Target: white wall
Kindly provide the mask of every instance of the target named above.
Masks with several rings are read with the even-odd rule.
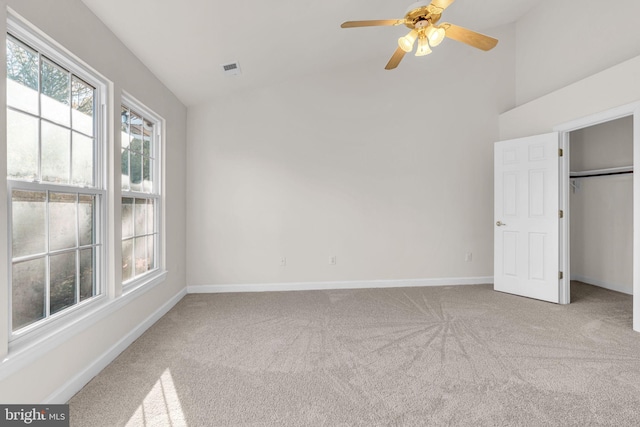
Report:
[[[497,49],[487,53],[447,40],[427,58],[406,57],[398,69],[389,72],[383,69],[388,57],[328,73],[310,76],[188,108],[187,232],[188,285],[408,279],[492,276],[493,142],[498,139],[497,115],[514,104],[513,27],[486,31],[501,39]],[[473,252],[473,262],[464,262],[465,252]],[[337,256],[337,265],[329,265],[330,256]],[[279,258],[286,257],[288,265],[281,267]]]
[[[633,294],[633,267],[632,263],[633,233],[633,175],[616,175],[575,179],[576,189],[570,193],[571,245],[571,275],[573,279],[627,293]],[[570,170],[575,172],[633,165],[633,121],[631,116],[619,119],[571,132],[570,137]]]
[[[640,55],[640,28],[637,24],[637,19],[640,14],[640,3],[636,0],[618,0],[610,2],[603,2],[599,0],[561,0],[550,2],[540,2],[517,22],[516,67],[517,78],[516,101],[520,105],[547,94],[636,56]]]
[[[640,100],[640,86],[638,82],[638,76],[640,72],[640,56],[629,60],[567,86],[535,100],[507,111],[500,115],[499,119],[500,139],[509,139],[549,132],[557,126],[591,115],[636,102]]]
[[[166,119],[166,253],[168,273],[166,281],[86,330],[66,338],[56,347],[34,357],[33,361],[23,364],[9,353],[10,362],[5,359],[0,366],[0,403],[38,403],[52,396],[62,396],[81,384],[79,375],[151,315],[181,294],[185,288],[185,163],[186,109],[172,93],[164,87],[154,75],[78,0],[0,0],[0,28],[6,33],[5,9],[7,5],[45,33],[113,82],[113,106],[119,106],[121,90],[125,90]],[[0,339],[6,338],[6,329],[8,284],[3,280],[0,292],[0,317],[2,321]],[[4,183],[1,187],[0,219],[6,224],[6,185],[3,159],[0,174]],[[7,270],[5,226],[0,237],[2,273]],[[111,146],[119,129],[119,123],[112,120]],[[0,152],[6,152],[6,138],[4,130],[0,135]],[[109,272],[110,280],[118,280],[120,272],[117,267]],[[111,257],[117,260],[120,254],[117,239]],[[110,225],[117,228],[119,217],[117,208]],[[4,100],[5,78],[3,73],[0,94]],[[113,186],[117,187],[119,180],[117,176]],[[15,371],[14,366],[23,366],[20,370]]]

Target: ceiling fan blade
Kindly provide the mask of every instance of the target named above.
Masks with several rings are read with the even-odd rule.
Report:
[[[431,5],[443,10],[450,6],[455,0],[432,0]]]
[[[397,19],[393,20],[375,20],[353,21],[347,21],[341,24],[341,28],[367,27],[368,26],[390,26],[401,25],[405,23],[405,19]]]
[[[476,48],[486,51],[490,50],[496,46],[498,42],[498,40],[492,37],[455,25],[449,23],[445,23],[439,26],[444,28],[446,37],[469,45]]]
[[[399,64],[403,58],[406,52],[399,47],[398,47],[394,53],[385,67],[386,70],[390,70],[396,68]]]

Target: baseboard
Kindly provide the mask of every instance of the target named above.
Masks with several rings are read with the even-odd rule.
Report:
[[[576,275],[571,275],[571,280],[579,281],[588,284],[601,287],[610,290],[630,295],[633,295],[633,290],[629,291],[629,290],[626,286],[619,284],[615,284],[597,279],[590,278],[582,276]]]
[[[444,278],[395,280],[343,281],[315,282],[272,283],[254,284],[223,284],[209,285],[187,286],[187,293],[224,293],[249,292],[292,291],[315,290],[346,289],[379,288],[408,287],[421,287],[488,284],[493,283],[493,276],[480,277]]]
[[[53,393],[46,398],[43,404],[59,404],[66,403],[94,377],[107,366],[123,351],[164,315],[187,294],[187,290],[183,289],[174,296],[121,339],[97,359],[82,371],[69,380]]]

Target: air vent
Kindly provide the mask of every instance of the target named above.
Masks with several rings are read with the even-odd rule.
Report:
[[[240,75],[241,73],[240,67],[238,62],[237,61],[232,63],[222,65],[224,72],[227,75]]]

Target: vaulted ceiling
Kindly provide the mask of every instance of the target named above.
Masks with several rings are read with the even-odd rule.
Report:
[[[403,17],[412,1],[388,0],[327,0],[315,2],[301,2],[297,0],[255,1],[238,2],[213,0],[82,0],[158,78],[188,106],[244,88],[256,87],[319,71],[334,69],[355,62],[377,58],[382,69],[397,46],[397,38],[408,32],[405,27],[374,27],[355,29],[341,29],[340,24],[345,20],[396,19]],[[529,10],[539,0],[457,0],[445,12],[441,21],[451,22],[480,32],[515,21]],[[242,75],[230,77],[223,73],[221,65],[235,61],[240,63]],[[430,60],[426,57],[410,60]]]

